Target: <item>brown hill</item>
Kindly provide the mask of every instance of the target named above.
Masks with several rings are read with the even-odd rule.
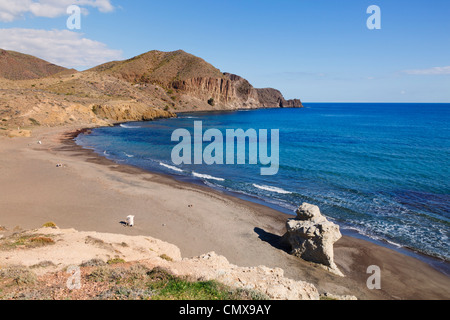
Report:
[[[25,80],[42,78],[56,74],[68,70],[68,69],[53,64],[33,56],[11,51],[0,49],[0,77],[12,80]]]
[[[93,71],[111,74],[132,83],[148,83],[157,84],[164,87],[170,87],[173,82],[185,80],[200,77],[221,78],[225,78],[220,71],[202,59],[181,50],[170,52],[163,52],[154,50],[124,61],[117,61],[106,63],[90,70]]]
[[[302,107],[300,100],[294,100],[286,101],[280,91],[273,89],[256,89],[246,80],[239,76],[222,72],[202,59],[181,50],[171,52],[152,51],[127,60],[110,62],[94,68],[89,71],[111,75],[133,84],[142,86],[151,85],[160,86],[169,92],[176,93],[172,98],[183,100],[183,95],[198,100],[195,105],[200,105],[202,109],[208,108],[222,109],[255,108]]]
[[[162,117],[174,117],[176,112],[291,107],[302,107],[301,100],[285,100],[280,91],[273,89],[256,89],[246,80],[239,76],[222,72],[202,59],[180,50],[172,52],[151,51],[128,60],[110,62],[86,71],[80,72],[56,66],[35,57],[13,52],[0,50],[0,87],[2,91],[0,98],[0,134],[7,134],[13,130],[32,128],[38,126],[57,126],[71,124],[79,126],[92,125],[106,125],[119,122],[150,120]]]

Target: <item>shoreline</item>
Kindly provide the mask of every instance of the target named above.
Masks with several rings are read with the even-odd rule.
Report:
[[[266,199],[247,194],[244,194],[237,191],[222,189],[224,188],[209,186],[198,179],[185,176],[181,176],[156,170],[154,171],[145,169],[135,166],[121,163],[107,158],[91,149],[89,149],[77,144],[75,140],[80,134],[84,134],[89,131],[96,128],[83,128],[71,134],[69,140],[73,138],[73,144],[85,150],[91,151],[98,156],[119,165],[129,166],[149,173],[159,175],[176,181],[195,185],[208,190],[213,190],[231,197],[239,199],[245,202],[249,202],[267,207],[289,217],[295,217],[295,212],[266,200]],[[438,257],[422,252],[410,247],[390,242],[382,238],[365,234],[359,230],[349,225],[340,224],[332,218],[331,221],[339,225],[342,235],[370,242],[377,245],[393,250],[426,263],[446,276],[450,276],[450,262]],[[245,111],[249,111],[245,109],[238,110],[184,111],[179,114],[198,114],[223,113]],[[113,126],[118,126],[122,124],[131,123],[139,123],[139,121],[128,121],[130,122],[117,123]],[[157,121],[162,119],[154,119]]]
[[[7,212],[15,214],[0,214],[1,224],[11,228],[17,225],[23,228],[35,228],[48,221],[55,221],[59,227],[88,231],[151,236],[178,245],[184,257],[196,256],[212,251],[227,257],[232,263],[243,266],[262,265],[283,268],[287,277],[310,282],[316,285],[320,291],[354,295],[361,299],[448,299],[450,278],[423,262],[363,240],[345,236],[335,246],[336,263],[347,277],[342,278],[332,275],[315,265],[290,256],[277,242],[285,230],[285,222],[290,216],[263,205],[243,200],[205,186],[195,185],[126,165],[118,164],[76,144],[72,136],[80,132],[80,127],[35,130],[33,138],[9,139],[0,138],[0,144],[7,153],[1,162],[6,169],[1,178],[3,187],[0,191],[7,196],[2,202]],[[366,286],[367,275],[366,267],[378,263],[384,270],[383,290],[375,291],[368,290]],[[124,228],[120,223],[130,211],[137,214],[137,228]],[[65,164],[61,170],[54,167],[57,162]],[[193,203],[194,209],[189,211],[187,203]],[[36,141],[42,141],[43,145],[37,145]],[[39,188],[32,187],[39,182]],[[29,202],[22,205],[24,199]]]

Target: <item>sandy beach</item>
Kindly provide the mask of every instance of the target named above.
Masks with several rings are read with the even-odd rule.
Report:
[[[322,292],[331,292],[341,295],[353,295],[360,299],[450,299],[450,278],[422,261],[364,240],[345,236],[335,245],[335,262],[346,277],[336,276],[315,265],[289,255],[278,241],[285,231],[285,222],[290,216],[265,206],[242,200],[209,188],[177,181],[170,177],[114,163],[76,145],[72,140],[78,128],[41,129],[34,131],[31,138],[0,138],[0,224],[10,230],[23,230],[37,228],[51,220],[61,228],[73,228],[80,231],[91,231],[129,235],[145,235],[176,245],[181,251],[182,257],[193,257],[212,251],[224,256],[233,264],[246,267],[263,265],[271,268],[278,267],[284,270],[287,277],[312,283]],[[365,284],[369,275],[365,272],[371,264],[381,267],[381,290],[369,290]],[[121,222],[130,214],[135,215],[136,227],[126,229]]]

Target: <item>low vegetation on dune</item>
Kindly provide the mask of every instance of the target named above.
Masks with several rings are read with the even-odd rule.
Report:
[[[256,300],[267,299],[264,295],[249,290],[235,289],[226,286],[215,281],[201,281],[172,275],[169,271],[159,267],[151,268],[138,263],[132,264],[123,261],[111,264],[100,261],[90,261],[80,266],[80,287],[70,290],[68,284],[71,285],[71,274],[67,270],[39,276],[33,271],[40,266],[30,268],[12,267],[0,270],[0,300],[54,300],[184,300]]]
[[[19,249],[30,249],[44,246],[53,245],[55,242],[52,236],[42,235],[35,235],[24,233],[18,233],[4,239],[0,239],[0,251],[3,251]]]

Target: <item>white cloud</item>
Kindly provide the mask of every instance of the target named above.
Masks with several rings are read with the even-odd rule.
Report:
[[[55,64],[69,68],[75,68],[79,70],[89,68],[110,61],[122,59],[122,51],[108,48],[106,44],[85,38],[81,33],[74,32],[67,30],[42,30],[14,28],[12,29],[0,29],[0,45],[2,49],[16,51],[35,56]]]
[[[436,67],[425,69],[407,70],[403,71],[403,73],[411,75],[450,75],[450,66],[445,66],[443,67]]]
[[[110,12],[114,10],[114,6],[111,4],[111,0],[0,0],[0,21],[5,22],[11,22],[18,19],[23,18],[26,14],[30,14],[39,17],[55,18],[66,14],[67,8],[71,5],[77,5],[81,7],[89,7],[97,9],[101,12]],[[87,10],[83,10],[84,13],[87,13]]]

